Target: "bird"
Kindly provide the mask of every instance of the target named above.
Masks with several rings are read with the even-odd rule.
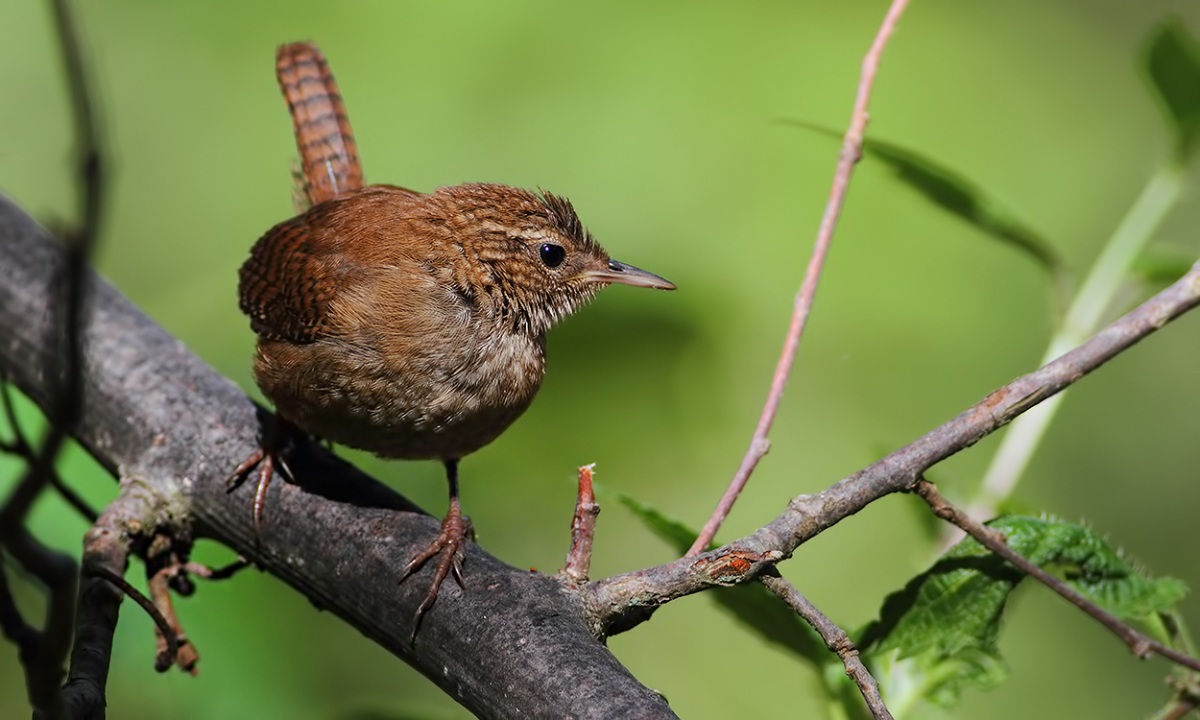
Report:
[[[494,441],[530,406],[545,376],[547,331],[611,284],[673,291],[675,285],[662,277],[611,258],[585,228],[569,200],[559,195],[492,183],[463,183],[424,193],[386,184],[364,185],[345,110],[323,56],[309,42],[282,47],[277,57],[277,72],[294,119],[312,206],[271,228],[257,242],[239,272],[239,303],[257,337],[253,369],[257,385],[277,409],[277,427],[264,435],[260,448],[236,468],[231,481],[259,466],[253,518],[259,530],[266,489],[288,436],[307,434],[388,458],[443,462],[450,502],[438,535],[407,564],[400,576],[405,579],[434,557],[439,557],[431,586],[416,611],[414,630],[450,572],[461,586],[465,543],[474,532],[459,503],[459,460]],[[305,157],[305,147],[337,152]],[[324,115],[302,115],[301,109],[324,107]],[[304,138],[316,128],[318,139]]]
[[[458,461],[496,439],[529,407],[545,376],[546,331],[610,284],[670,290],[676,286],[662,277],[610,258],[583,226],[570,202],[561,196],[490,183],[466,183],[425,194],[390,185],[373,185],[323,202],[269,230],[257,243],[239,275],[240,306],[258,337],[253,369],[258,385],[284,420],[313,435],[389,458],[442,460],[449,487],[449,508],[438,536],[409,563],[402,575],[406,577],[434,556],[440,556],[435,579],[417,614],[430,608],[448,571],[461,581],[464,542],[471,530],[460,509]]]

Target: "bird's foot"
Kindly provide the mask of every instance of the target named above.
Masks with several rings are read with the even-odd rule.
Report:
[[[253,470],[257,467],[257,484],[253,502],[252,513],[253,526],[256,538],[260,533],[267,490],[277,468],[289,483],[294,478],[282,455],[283,447],[300,431],[281,418],[276,418],[275,425],[260,441],[260,446],[238,465],[225,481],[227,489],[230,493],[241,485]]]
[[[436,556],[438,560],[433,580],[427,593],[415,612],[412,637],[415,638],[422,616],[434,604],[441,586],[447,575],[452,573],[460,587],[465,589],[462,576],[462,567],[465,555],[467,541],[474,538],[473,527],[469,518],[463,515],[457,502],[452,502],[450,508],[442,522],[441,529],[437,537],[408,563],[400,575],[402,581],[418,570],[429,560]]]

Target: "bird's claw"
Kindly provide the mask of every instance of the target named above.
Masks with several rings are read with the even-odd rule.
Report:
[[[435,602],[441,586],[447,576],[452,573],[459,587],[465,589],[462,572],[462,567],[465,557],[467,541],[474,537],[473,527],[469,518],[461,514],[457,503],[452,503],[450,510],[444,519],[438,536],[406,565],[401,574],[401,582],[418,570],[428,561],[436,556],[438,560],[430,587],[414,614],[412,639],[414,640],[422,618],[425,613]]]

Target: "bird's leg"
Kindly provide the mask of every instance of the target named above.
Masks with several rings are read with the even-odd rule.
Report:
[[[297,427],[279,415],[276,415],[265,423],[259,447],[239,465],[225,481],[230,492],[240,486],[250,472],[257,466],[257,483],[252,512],[253,524],[256,537],[260,534],[262,518],[267,489],[274,475],[276,465],[287,480],[291,480],[292,474],[282,456],[283,449],[295,438],[303,434]]]
[[[441,585],[451,571],[459,585],[463,588],[462,565],[464,560],[467,540],[473,537],[473,528],[469,518],[462,514],[458,496],[457,460],[446,460],[445,464],[449,488],[449,508],[443,520],[438,536],[406,565],[401,575],[402,580],[420,568],[430,559],[437,555],[438,561],[431,587],[415,612],[413,635],[414,639],[422,616],[435,602]]]

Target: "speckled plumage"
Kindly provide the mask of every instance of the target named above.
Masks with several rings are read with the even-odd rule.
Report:
[[[387,457],[457,459],[491,442],[529,406],[544,377],[545,331],[612,281],[666,287],[666,281],[613,262],[583,228],[568,200],[495,184],[464,184],[425,194],[379,184],[327,201],[272,229],[258,241],[240,273],[240,300],[259,339],[254,373],[261,388],[285,418],[313,434]],[[566,250],[561,264],[550,268],[538,252],[547,242]]]

